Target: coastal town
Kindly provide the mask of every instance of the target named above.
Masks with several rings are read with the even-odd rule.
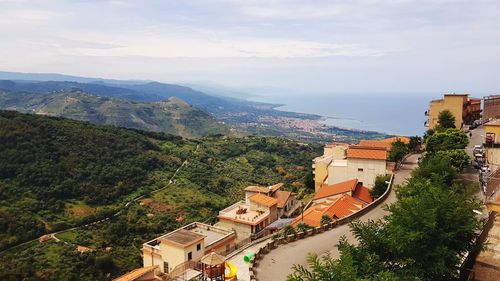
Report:
[[[379,140],[362,140],[355,144],[333,142],[325,145],[323,154],[311,160],[312,164],[315,192],[310,197],[298,200],[295,193],[285,190],[283,182],[267,186],[247,186],[244,198],[219,212],[218,222],[212,225],[200,222],[194,222],[144,243],[142,247],[143,266],[115,279],[117,281],[186,280],[284,280],[294,264],[305,263],[308,254],[315,252],[328,252],[338,257],[335,246],[343,234],[354,240],[346,223],[358,218],[363,221],[383,218],[387,213],[382,206],[397,201],[394,187],[407,181],[425,153],[425,146],[418,137],[393,136]],[[425,124],[431,133],[443,125],[443,112],[453,116],[451,127],[464,129],[470,140],[466,150],[473,162],[466,165],[473,167],[462,172],[471,177],[480,187],[476,193],[485,206],[484,211],[476,211],[487,221],[476,244],[478,249],[488,240],[484,251],[477,250],[464,256],[460,273],[477,278],[468,280],[491,280],[500,274],[500,252],[497,234],[500,230],[500,220],[496,214],[500,209],[500,127],[500,96],[489,96],[482,99],[471,98],[466,94],[444,94],[442,99],[432,100],[425,114],[428,118]],[[395,156],[397,147],[410,147],[402,156]]]

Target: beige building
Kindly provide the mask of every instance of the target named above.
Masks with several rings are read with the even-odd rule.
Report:
[[[455,128],[461,128],[465,124],[470,124],[471,122],[480,118],[481,106],[481,99],[469,98],[468,94],[445,94],[443,99],[432,100],[430,103],[429,108],[424,114],[429,117],[425,124],[429,129],[434,129],[438,124],[438,119],[439,113],[445,110],[449,110],[455,118]]]
[[[289,191],[285,191],[281,190],[284,185],[283,183],[279,183],[274,185],[266,187],[264,186],[249,186],[245,188],[245,201],[248,201],[250,197],[256,194],[262,194],[274,198],[278,200],[277,204],[278,218],[285,218],[289,217],[300,207],[296,198],[296,194]]]
[[[333,160],[328,167],[328,177],[326,183],[329,185],[340,183],[352,179],[357,179],[363,185],[371,188],[374,184],[376,176],[381,175],[385,175],[391,171],[387,171],[387,162],[388,152],[386,148],[359,146],[350,146],[347,152],[347,156],[345,160]]]
[[[158,266],[159,271],[163,273],[168,273],[174,271],[177,267],[181,267],[186,263],[199,261],[206,253],[213,252],[224,252],[235,244],[236,236],[235,232],[232,230],[196,222],[166,234],[143,244],[143,263],[144,267]]]
[[[245,201],[238,202],[220,211],[218,217],[219,221],[216,225],[236,231],[237,242],[247,239],[251,239],[253,235],[255,235],[261,231],[270,224],[278,219],[278,199],[271,197],[260,192],[256,191],[255,187],[247,187]],[[263,189],[274,190],[276,186],[271,186]]]
[[[359,180],[360,184],[369,187],[374,186],[375,178],[379,175],[391,174],[395,166],[395,163],[387,161],[393,143],[400,140],[408,145],[410,138],[398,136],[380,140],[361,140],[358,145],[336,144],[330,144],[326,145],[322,156],[313,159],[313,170],[315,185],[315,191],[318,192],[321,187],[327,185],[332,185],[354,179]]]
[[[314,177],[315,187],[315,191],[319,191],[318,190],[323,182],[324,182],[328,175],[328,167],[333,160],[342,160],[346,159],[346,155],[349,145],[342,143],[334,143],[325,145],[323,155],[315,158],[312,165]]]

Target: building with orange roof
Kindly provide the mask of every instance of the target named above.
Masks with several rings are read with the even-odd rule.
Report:
[[[336,199],[336,198],[340,197],[344,194],[351,194],[356,188],[358,184],[358,179],[353,179],[347,181],[331,185],[324,184],[315,194],[312,200],[315,203],[320,203],[326,200]]]
[[[321,186],[325,185],[332,185],[352,179],[357,178],[364,186],[372,187],[374,183],[376,176],[381,175],[391,174],[395,167],[394,163],[387,161],[394,142],[401,141],[407,144],[411,141],[408,137],[399,136],[376,140],[361,140],[359,144],[355,145],[337,144],[329,144],[325,146],[324,155],[318,157],[313,160],[313,170],[315,185],[315,192],[319,191]],[[334,154],[331,149],[337,149]]]
[[[178,271],[178,268],[190,262],[198,262],[204,254],[211,252],[216,252],[221,253],[225,252],[227,248],[235,245],[236,241],[236,232],[230,229],[194,222],[176,230],[144,243],[142,247],[143,259],[143,263],[144,267],[149,267],[156,266],[161,273],[167,274],[173,271]]]
[[[326,184],[331,185],[347,181],[353,179],[357,179],[363,186],[371,187],[374,185],[375,179],[378,175],[385,175],[391,172],[388,168],[390,167],[390,162],[387,161],[389,153],[386,147],[376,147],[356,145],[351,145],[347,150],[345,160],[335,160],[330,163],[328,167],[328,175],[325,181]]]
[[[344,143],[333,143],[324,145],[324,151],[322,156],[317,157],[313,159],[313,163],[312,165],[314,177],[315,186],[315,190],[318,190],[320,186],[325,180],[328,174],[328,166],[332,161],[337,160],[342,160],[346,159],[346,155],[349,145]]]
[[[342,218],[360,210],[366,206],[366,203],[344,193],[341,197],[334,199],[325,201],[321,203],[312,206],[305,211],[303,215],[298,216],[293,222],[292,225],[296,226],[302,222],[310,226],[316,227],[321,225],[321,218],[325,215],[335,220]]]
[[[358,185],[354,191],[352,195],[354,197],[368,204],[373,202],[373,198],[370,193],[370,189],[369,189],[366,187],[359,185]]]
[[[237,242],[250,238],[261,231],[270,224],[278,219],[280,215],[278,208],[278,202],[280,206],[286,206],[290,202],[282,202],[277,198],[283,183],[270,186],[269,187],[253,186],[245,187],[245,200],[236,203],[220,211],[218,216],[219,222],[216,224],[222,227],[235,230],[237,238]],[[291,195],[285,199],[292,200]]]
[[[278,211],[278,218],[284,218],[289,217],[300,207],[296,198],[296,194],[292,192],[286,191],[281,190],[284,185],[283,183],[279,183],[267,187],[263,186],[249,186],[245,188],[245,201],[248,201],[250,197],[256,194],[260,194],[277,199],[278,201],[277,207]]]

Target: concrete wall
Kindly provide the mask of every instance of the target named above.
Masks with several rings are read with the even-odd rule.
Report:
[[[168,272],[172,271],[175,267],[187,261],[188,261],[188,255],[191,251],[193,261],[197,261],[201,259],[205,252],[204,242],[203,241],[191,245],[185,248],[183,247],[179,247],[166,243],[161,243],[160,245],[161,255],[163,260],[160,266],[160,270],[165,270],[163,267],[163,261],[168,263],[169,268]],[[200,244],[200,250],[197,250],[197,245]]]
[[[386,166],[386,160],[364,159],[347,159],[347,167],[340,166],[330,165],[329,169],[329,173],[328,184],[330,185],[342,182],[353,179],[357,179],[362,182],[364,186],[368,187],[372,187],[374,184],[376,176],[381,175],[385,175],[387,171]]]
[[[252,233],[252,229],[251,225],[244,224],[235,222],[231,220],[222,219],[221,218],[217,224],[217,226],[218,226],[230,229],[233,229],[236,233],[236,243],[240,242],[241,241],[250,237]]]
[[[328,164],[330,163],[331,159],[330,157],[329,160],[318,161],[313,164],[314,170],[313,168],[314,173],[315,189],[316,192],[320,187],[328,173]]]
[[[143,266],[146,267],[156,265],[158,265],[161,272],[165,272],[164,269],[163,259],[162,258],[160,254],[158,253],[151,252],[149,249],[143,249]]]
[[[332,162],[328,168],[328,175],[329,175],[327,184],[330,185],[346,181],[351,179],[353,179],[349,177],[347,165],[348,165],[348,160],[337,160],[333,162]],[[318,191],[317,189],[316,192]]]

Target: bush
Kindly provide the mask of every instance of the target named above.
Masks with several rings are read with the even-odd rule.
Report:
[[[387,189],[388,185],[386,182],[387,182],[390,180],[390,176],[388,175],[378,175],[375,180],[374,186],[373,187],[370,191],[370,195],[375,199],[379,198]]]
[[[330,223],[331,221],[332,223],[332,217],[331,219],[328,215],[324,214],[321,218],[321,222],[320,220],[321,225],[325,225]]]

